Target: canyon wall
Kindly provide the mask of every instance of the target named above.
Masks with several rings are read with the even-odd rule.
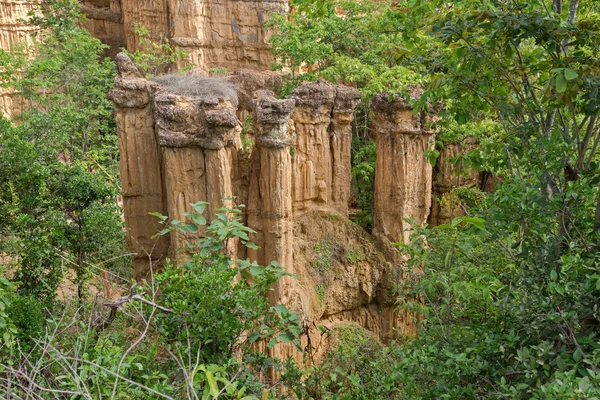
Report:
[[[149,39],[157,43],[168,43],[174,48],[185,52],[186,56],[177,62],[176,68],[189,65],[206,71],[211,68],[225,68],[231,71],[243,69],[268,70],[274,60],[268,44],[269,33],[262,25],[271,12],[285,13],[289,11],[289,0],[256,1],[238,0],[179,1],[169,0],[85,0],[82,4],[82,10],[88,18],[86,26],[91,33],[110,47],[107,55],[114,56],[122,47],[132,52],[144,49],[137,31],[140,25],[148,29]]]
[[[262,264],[278,261],[292,276],[286,276],[277,283],[270,295],[272,302],[284,304],[301,315],[306,329],[303,341],[313,346],[323,338],[317,324],[333,329],[340,323],[355,322],[382,339],[392,339],[396,331],[413,332],[412,316],[394,311],[393,280],[398,279],[399,263],[381,253],[376,239],[348,219],[351,180],[350,147],[353,112],[360,102],[360,93],[356,89],[321,81],[303,84],[285,99],[277,99],[270,90],[257,88],[252,97],[253,135],[255,143],[250,154],[241,147],[241,122],[236,115],[249,105],[238,100],[249,94],[239,75],[233,80],[190,75],[168,75],[149,81],[144,79],[126,55],[116,56],[118,75],[110,95],[115,104],[118,132],[120,140],[125,219],[131,252],[135,253],[135,277],[140,278],[147,274],[151,265],[157,267],[168,257],[180,263],[187,255],[176,251],[188,241],[203,236],[202,229],[194,233],[170,232],[168,237],[152,238],[160,228],[159,219],[148,214],[154,211],[184,222],[193,202],[209,202],[205,215],[209,220],[215,216],[214,208],[222,205],[221,199],[234,197],[237,204],[245,204],[244,219],[255,232],[250,238],[260,249],[248,251],[234,242],[228,252],[233,256],[247,257]],[[425,187],[431,183],[431,169],[418,153],[434,133],[421,130],[418,135],[407,134],[403,139],[413,167],[423,172],[422,185],[409,199],[396,197],[391,200],[404,213],[386,214],[386,218],[402,219],[418,210],[420,218],[426,218],[427,202],[431,194]],[[292,347],[281,346],[276,350],[279,357],[299,356]],[[402,118],[413,118],[412,113],[395,116],[395,123],[405,124]],[[376,209],[376,213],[389,213],[389,204]],[[388,179],[389,185],[409,185],[405,181],[393,182]],[[270,85],[270,79],[263,79],[264,85]],[[404,111],[406,105],[394,104]]]

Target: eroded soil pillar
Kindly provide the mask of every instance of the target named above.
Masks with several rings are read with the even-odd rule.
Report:
[[[351,185],[352,173],[351,158],[352,126],[353,114],[360,102],[361,94],[357,89],[341,85],[337,85],[333,108],[331,123],[329,132],[330,142],[330,148],[332,159],[332,178],[330,199],[331,207],[344,216],[348,216],[348,205],[351,194]]]
[[[372,107],[374,114],[373,128],[375,129],[377,146],[377,156],[375,180],[375,214],[374,229],[375,233],[392,242],[408,243],[410,236],[410,224],[404,220],[409,218],[416,226],[426,222],[431,207],[432,167],[426,158],[425,153],[434,143],[435,133],[425,125],[429,117],[413,111],[412,107],[401,96],[393,95],[390,102],[390,94],[379,94],[372,99]]]
[[[184,214],[195,212],[190,204],[200,201],[208,202],[204,215],[208,223],[217,216],[216,209],[224,206],[233,207],[233,200],[222,200],[234,196],[231,148],[239,141],[240,123],[236,116],[237,100],[233,91],[228,89],[225,83],[207,78],[185,82],[190,88],[189,94],[176,93],[181,90],[182,84],[177,76],[161,81],[154,102],[158,142],[161,147],[164,160],[164,175],[167,209],[170,220],[176,219],[185,223],[189,222]],[[186,233],[176,230],[171,232],[171,256],[180,262],[184,258],[178,250],[183,248],[187,242],[192,243],[204,234],[205,230],[203,226],[198,226],[198,232]],[[233,255],[237,250],[237,241],[231,241],[228,251]],[[204,93],[200,87],[212,87],[210,92]],[[190,86],[199,85],[200,90],[194,91]]]
[[[256,148],[253,157],[253,172],[249,197],[248,222],[250,227],[257,231],[253,238],[261,248],[250,253],[251,258],[265,265],[276,260],[287,272],[293,272],[293,216],[291,192],[292,188],[292,158],[290,147],[295,141],[295,129],[290,117],[295,107],[295,101],[291,99],[278,100],[268,93],[261,93],[256,100],[254,114],[254,129],[256,141]],[[272,301],[286,304],[282,290],[285,285],[285,278],[276,284],[273,291],[269,295]]]
[[[120,152],[120,166],[125,224],[127,231],[127,244],[133,255],[133,269],[135,278],[142,278],[148,273],[151,264],[160,263],[166,254],[169,246],[169,239],[165,236],[152,238],[161,228],[158,218],[148,214],[152,212],[166,213],[161,168],[161,160],[154,130],[154,120],[151,99],[154,88],[152,84],[143,78],[131,60],[122,53],[115,58],[118,73],[114,86],[109,95],[114,103]]]
[[[313,210],[336,212],[347,216],[351,177],[351,145],[352,135],[351,130],[352,114],[360,101],[360,92],[356,89],[340,85],[333,85],[323,80],[316,82],[306,83],[297,88],[289,97],[295,100],[297,108],[292,116],[297,132],[297,139],[292,149],[293,161],[293,201],[294,213],[298,216]]]

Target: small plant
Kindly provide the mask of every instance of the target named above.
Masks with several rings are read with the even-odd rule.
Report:
[[[368,231],[373,230],[374,200],[374,188],[376,160],[376,142],[373,140],[363,140],[355,137],[352,142],[352,171],[353,185],[356,189],[353,199],[354,206],[361,210],[353,217],[353,221]]]
[[[200,202],[192,204],[194,212],[184,214],[191,222],[185,224],[178,220],[174,220],[158,234],[163,235],[174,229],[188,233],[197,233],[200,226],[205,226],[205,236],[185,247],[190,255],[181,267],[168,263],[164,272],[155,278],[161,290],[159,301],[173,312],[157,314],[157,325],[160,332],[181,352],[198,357],[200,364],[222,364],[238,354],[247,355],[252,352],[252,345],[258,340],[264,340],[269,348],[280,342],[299,344],[299,315],[289,312],[284,305],[271,306],[266,296],[276,281],[287,273],[275,262],[263,267],[249,260],[231,259],[226,250],[234,240],[239,240],[242,245],[254,249],[258,247],[249,241],[248,235],[255,232],[241,223],[241,210],[236,207],[224,207],[215,209],[216,217],[209,225],[202,214],[208,203]],[[154,213],[166,224],[168,218]]]
[[[326,287],[324,283],[321,283],[317,285],[315,290],[318,296],[320,303],[322,303],[325,297],[326,291]]]
[[[335,255],[336,245],[333,239],[329,237],[325,237],[318,242],[313,248],[316,260],[313,266],[319,273],[323,274],[327,273],[332,263],[334,255]]]
[[[360,248],[356,248],[351,250],[346,254],[346,259],[348,263],[352,264],[356,264],[356,263],[364,260],[365,256],[363,252]]]
[[[211,67],[208,72],[212,75],[214,74],[219,75],[226,74],[228,70],[224,67]]]
[[[29,349],[34,345],[34,341],[39,338],[43,334],[45,322],[43,307],[38,300],[31,296],[20,296],[16,295],[11,298],[11,302],[7,310],[9,316],[16,329],[16,337],[19,341],[20,345],[22,349]]]
[[[17,330],[14,324],[11,320],[8,312],[7,311],[11,304],[11,298],[15,292],[14,284],[4,277],[0,276],[0,344],[0,348],[6,348],[12,345],[15,334],[17,334]]]
[[[140,23],[135,23],[134,28],[134,34],[139,37],[140,49],[132,53],[124,49],[124,51],[134,62],[137,66],[143,70],[147,77],[157,75],[170,64],[172,64],[190,55],[186,51],[180,50],[173,46],[171,44],[166,36],[161,36],[158,42],[154,41],[151,37],[149,29]]]
[[[459,207],[466,213],[470,207],[475,207],[481,204],[485,197],[485,193],[476,187],[462,186],[460,187],[452,188],[449,192],[443,195],[441,199],[438,200],[441,206],[450,210],[453,210]]]

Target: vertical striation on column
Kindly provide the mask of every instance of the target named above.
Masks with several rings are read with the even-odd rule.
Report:
[[[264,92],[259,94],[255,104],[254,117],[254,128],[257,149],[253,156],[253,172],[248,203],[253,205],[248,211],[248,225],[257,232],[254,237],[261,247],[258,251],[249,255],[263,265],[277,260],[288,272],[293,272],[292,256],[293,252],[293,217],[291,193],[292,187],[292,157],[290,153],[290,147],[296,139],[294,126],[290,118],[296,103],[293,99],[276,100],[270,93]],[[271,301],[286,304],[285,295],[282,289],[286,284],[286,279],[281,279],[270,294]]]
[[[114,103],[120,152],[120,166],[125,223],[127,230],[127,244],[133,255],[134,277],[140,278],[147,274],[151,262],[156,262],[166,255],[169,244],[168,237],[152,238],[161,228],[156,217],[149,215],[150,212],[165,213],[161,167],[161,161],[154,129],[154,121],[151,100],[153,85],[144,79],[129,58],[121,52],[115,59],[118,72],[113,89],[108,93]]]
[[[373,97],[372,104],[374,115],[373,126],[376,134],[377,152],[375,183],[375,213],[374,232],[390,241],[407,243],[411,234],[410,225],[404,219],[411,219],[415,224],[420,225],[426,222],[431,206],[432,168],[424,154],[434,143],[435,133],[427,127],[427,117],[420,112],[416,114],[410,105],[399,95],[380,94]],[[420,94],[415,90],[410,95],[415,97]]]

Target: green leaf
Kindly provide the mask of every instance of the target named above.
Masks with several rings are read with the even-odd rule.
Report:
[[[557,274],[555,270],[552,270],[550,276],[551,274],[551,279],[552,281],[556,281],[557,279]]]
[[[216,380],[214,376],[211,372],[205,371],[205,375],[210,388],[210,393],[213,398],[217,398],[218,394],[219,396],[219,391],[220,391]]]
[[[567,89],[567,83],[564,75],[559,73],[556,77],[556,89],[557,93],[564,93]]]
[[[191,218],[196,224],[201,225],[206,225],[207,221],[205,217],[199,214],[193,214],[192,213]]]
[[[277,340],[276,338],[272,338],[267,344],[267,348],[272,348],[277,344]]]
[[[188,231],[194,233],[198,232],[198,226],[192,223],[188,223],[187,225],[186,223],[186,227]]]
[[[579,383],[578,386],[580,391],[586,394],[590,386],[590,382],[588,377],[587,376],[583,378],[582,378]]]
[[[260,332],[255,332],[250,335],[249,335],[248,339],[250,343],[253,343],[260,338],[261,335]]]
[[[281,304],[277,305],[274,308],[277,312],[283,315],[285,315],[289,313],[287,307]]]
[[[566,68],[564,71],[565,78],[568,80],[572,80],[577,78],[578,77],[578,73],[574,70],[569,68]]]
[[[481,230],[485,230],[485,220],[481,218],[475,217],[464,217],[463,222],[470,224]]]
[[[284,332],[280,334],[278,338],[281,342],[286,343],[292,342],[294,340],[294,336],[288,332]]]
[[[202,214],[209,203],[208,202],[200,201],[199,202],[190,204],[198,214]]]
[[[249,248],[253,250],[258,250],[260,247],[255,244],[251,242],[246,242],[245,244],[247,248]]]
[[[583,357],[583,352],[582,354],[581,348],[577,348],[577,349],[573,354],[573,358],[575,362],[579,362]]]

